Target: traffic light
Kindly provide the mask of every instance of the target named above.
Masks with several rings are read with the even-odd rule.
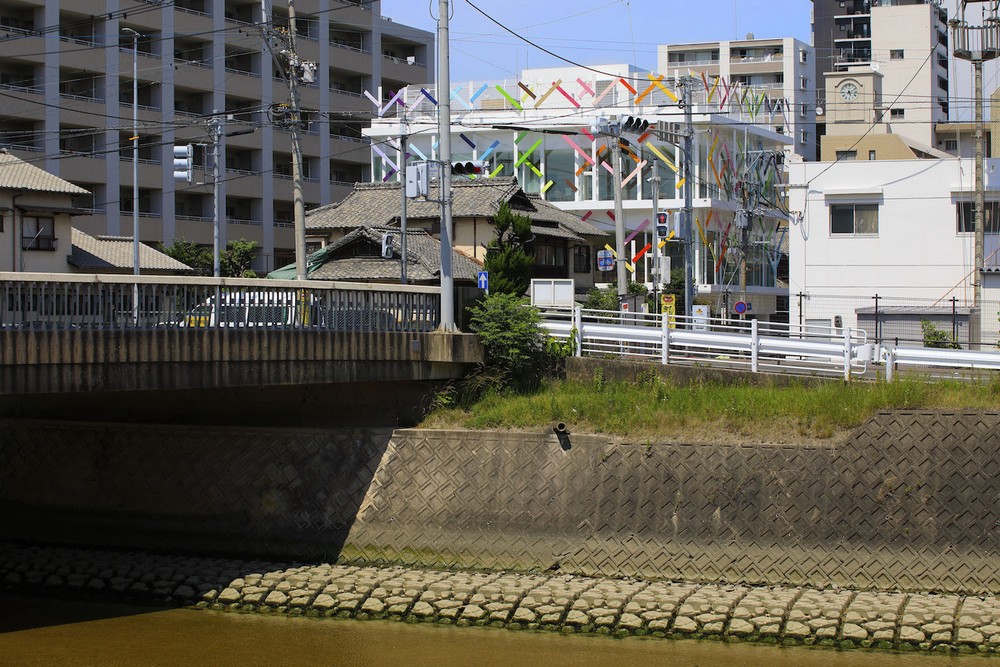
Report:
[[[191,183],[193,176],[193,144],[175,145],[173,148],[173,174],[175,180],[182,180]]]
[[[623,121],[621,127],[622,132],[626,132],[638,134],[644,134],[650,125],[649,121],[637,117],[627,116]]]
[[[665,212],[658,212],[656,215],[656,235],[660,238],[668,238],[670,231],[670,226],[669,213]]]
[[[393,255],[393,234],[387,232],[382,235],[381,243],[382,247],[382,257],[385,259],[392,259]]]
[[[486,170],[486,162],[478,160],[471,161],[460,161],[452,162],[452,175],[465,175],[472,178],[484,174]]]

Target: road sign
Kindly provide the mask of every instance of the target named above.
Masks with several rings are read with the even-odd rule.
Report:
[[[668,318],[668,328],[676,328],[676,296],[672,294],[661,294],[661,314]]]
[[[741,315],[745,313],[749,310],[749,304],[743,301],[737,301],[734,305],[734,312]]]
[[[611,271],[613,268],[613,252],[606,250],[599,250],[597,253],[598,270],[603,271]]]
[[[479,271],[477,275],[477,282],[479,289],[483,290],[488,291],[488,271]]]

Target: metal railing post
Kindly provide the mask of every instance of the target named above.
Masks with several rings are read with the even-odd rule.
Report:
[[[582,319],[582,307],[573,307],[573,327],[575,330],[575,356],[582,357],[583,330]]]
[[[889,348],[887,351],[885,356],[886,360],[886,381],[891,383],[894,379],[895,371],[895,348]]]
[[[669,362],[670,335],[669,320],[668,314],[661,312],[660,316],[661,320],[661,363],[666,366]]]
[[[753,373],[758,373],[759,340],[758,320],[754,319],[751,322],[751,369]]]
[[[850,381],[851,377],[851,359],[852,355],[851,336],[851,327],[844,327],[844,381]]]

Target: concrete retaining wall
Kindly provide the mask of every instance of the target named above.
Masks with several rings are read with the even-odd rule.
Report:
[[[825,446],[713,445],[620,443],[596,436],[411,430],[224,429],[26,422],[14,420],[0,423],[0,528],[10,537],[43,542],[332,559],[450,568],[479,567],[744,584],[840,585],[863,589],[935,590],[969,594],[1000,593],[1000,573],[996,572],[1000,511],[999,414],[919,412],[879,414],[844,444]]]

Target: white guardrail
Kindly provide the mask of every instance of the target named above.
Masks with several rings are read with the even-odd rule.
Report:
[[[562,339],[574,339],[575,356],[611,355],[624,358],[657,360],[664,364],[693,364],[760,372],[776,372],[789,374],[842,376],[845,380],[867,371],[869,363],[884,363],[886,379],[892,380],[899,365],[1000,370],[1000,352],[878,346],[868,342],[865,330],[760,322],[697,318],[562,307],[541,307],[542,325],[549,335]]]

